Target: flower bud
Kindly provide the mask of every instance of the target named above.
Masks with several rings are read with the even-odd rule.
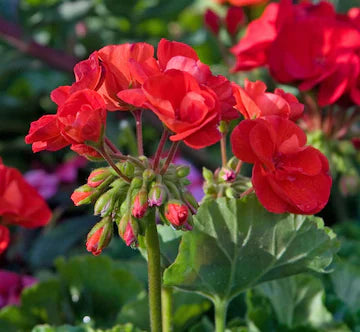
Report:
[[[189,191],[185,191],[183,194],[183,198],[185,199],[188,204],[196,210],[198,209],[199,205],[197,201],[193,195]]]
[[[110,175],[110,171],[108,167],[103,167],[105,168],[100,168],[93,170],[90,174],[88,178],[87,184],[91,187],[94,188],[98,187],[101,183],[103,183],[106,178]]]
[[[204,16],[204,22],[205,24],[212,33],[216,35],[219,33],[221,21],[219,16],[213,11],[211,9],[207,9]]]
[[[230,169],[235,170],[239,162],[239,159],[234,156],[232,158],[231,157],[227,163],[227,167]]]
[[[245,24],[246,17],[244,11],[241,7],[231,6],[227,11],[226,17],[225,18],[225,22],[226,28],[227,30],[230,35],[235,35],[238,31],[241,26]]]
[[[144,183],[148,184],[150,182],[154,179],[156,175],[154,171],[155,170],[150,169],[146,169],[143,173],[143,177]]]
[[[133,164],[131,162],[127,161],[125,162],[120,163],[119,168],[122,173],[126,176],[131,178],[133,177],[135,172],[135,168]]]
[[[145,214],[147,210],[148,206],[148,197],[147,192],[145,189],[141,189],[136,195],[133,203],[132,210],[132,214],[134,217],[139,219],[143,217]]]
[[[134,177],[131,182],[131,189],[140,189],[142,186],[143,182],[142,178],[138,177]]]
[[[150,207],[155,206],[160,206],[165,202],[166,198],[167,195],[165,186],[163,184],[157,183],[150,189],[150,191],[148,197],[148,202]]]
[[[219,173],[219,178],[225,181],[226,182],[232,182],[236,179],[236,175],[234,170],[227,168],[222,168]]]
[[[236,198],[236,190],[235,192],[234,188],[228,187],[227,189],[226,187],[225,194],[227,198]]]
[[[127,246],[136,247],[138,246],[137,239],[137,238],[134,233],[134,230],[130,222],[129,222],[126,227],[126,229],[124,234],[124,238],[123,238]]]
[[[108,190],[108,191],[101,195],[97,200],[94,207],[94,214],[96,215],[100,214],[102,217],[106,216],[110,214],[114,205],[115,197],[116,195],[113,190]]]
[[[180,201],[176,200],[172,200],[167,203],[167,204],[165,208],[165,216],[168,221],[175,227],[180,227],[185,224],[188,219],[189,213],[188,207],[183,203]]]
[[[133,246],[131,247],[137,246],[137,236],[139,232],[139,226],[137,222],[131,215],[127,214],[121,218],[121,219],[118,226],[119,235],[125,242],[127,246]]]
[[[215,181],[214,180],[214,176],[212,172],[208,169],[204,167],[203,166],[202,174],[205,180],[211,182]]]
[[[189,166],[181,165],[176,168],[176,173],[177,177],[182,178],[187,176],[187,174],[188,176],[190,172],[190,168]]]
[[[91,203],[91,197],[94,192],[95,192],[93,188],[92,188],[86,184],[78,188],[72,193],[71,198],[75,205],[77,206]]]
[[[112,223],[113,222],[108,222],[107,218],[106,220],[103,220],[94,226],[92,230],[89,232],[86,244],[86,248],[88,252],[90,252],[94,255],[96,256],[100,254],[104,248],[108,245],[112,237],[113,232]]]

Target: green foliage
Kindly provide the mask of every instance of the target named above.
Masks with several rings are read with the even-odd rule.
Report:
[[[92,324],[98,327],[111,327],[118,313],[125,304],[135,300],[144,292],[144,286],[129,272],[119,267],[107,257],[95,257],[89,256],[83,256],[73,257],[66,262],[63,258],[56,260],[57,275],[49,280],[41,282],[25,290],[22,295],[20,307],[6,307],[0,311],[0,331],[27,331],[35,325],[46,323],[53,325],[58,325],[66,323],[78,324],[82,322],[84,317],[88,317]]]
[[[319,218],[287,214],[277,215],[268,212],[260,205],[255,196],[251,195],[240,200],[220,198],[215,201],[203,204],[200,208],[195,218],[195,229],[191,232],[184,234],[176,261],[164,272],[164,281],[165,285],[178,287],[185,290],[197,292],[212,299],[218,298],[230,300],[240,293],[265,281],[272,280],[311,270],[322,272],[331,263],[334,253],[338,250],[339,244],[334,233],[323,225],[323,221]]]
[[[88,326],[74,326],[66,325],[54,327],[47,325],[40,325],[33,328],[31,332],[141,332],[141,330],[135,327],[131,324],[126,324],[124,325],[117,325],[109,329],[101,330],[103,329],[93,329],[92,327]]]

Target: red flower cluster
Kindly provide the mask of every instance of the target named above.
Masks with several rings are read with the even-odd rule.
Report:
[[[295,5],[289,0],[283,0],[278,3],[269,4],[260,18],[250,23],[244,37],[231,51],[238,58],[233,71],[248,70],[260,66],[267,65],[274,78],[283,83],[299,83],[299,90],[308,90],[318,86],[318,101],[321,106],[334,103],[346,93],[355,103],[360,104],[360,17],[358,8],[350,10],[347,15],[336,14],[332,4],[325,2],[315,4],[305,1]]]
[[[314,214],[320,211],[326,204],[329,198],[332,180],[329,174],[329,166],[326,157],[318,150],[306,145],[306,135],[297,125],[284,117],[272,115],[250,120],[244,120],[234,129],[231,138],[233,153],[240,159],[246,162],[254,164],[252,178],[253,187],[259,200],[269,212],[280,213],[289,212],[303,214]]]
[[[217,129],[220,119],[231,120],[238,116],[232,107],[235,103],[230,82],[225,77],[213,75],[207,65],[201,63],[195,51],[188,45],[163,39],[159,42],[156,61],[153,47],[145,43],[110,45],[92,53],[88,59],[77,64],[74,69],[76,81],[70,86],[62,86],[54,90],[51,95],[52,100],[58,105],[57,115],[46,115],[31,124],[30,132],[26,137],[26,143],[32,143],[34,152],[45,150],[55,151],[71,144],[72,150],[87,156],[96,157],[97,153],[86,144],[90,142],[98,143],[102,138],[106,120],[106,110],[133,110],[139,107],[145,107],[154,111],[169,129],[174,132],[173,141],[183,140],[187,144],[195,148],[201,148],[217,142],[221,137]]]
[[[43,226],[51,219],[51,212],[46,203],[33,187],[26,182],[19,171],[13,168],[7,167],[0,162],[0,253],[6,249],[10,240],[10,236],[9,231],[5,225],[10,224],[19,225],[28,228]]]

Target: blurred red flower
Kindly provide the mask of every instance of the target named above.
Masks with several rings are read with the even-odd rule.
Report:
[[[289,0],[283,0],[277,4],[270,4],[260,18],[250,23],[246,35],[237,45],[232,48],[232,52],[236,55],[237,61],[233,70],[247,70],[264,65],[268,65],[271,73],[275,79],[283,83],[299,83],[299,90],[308,90],[318,86],[318,103],[322,106],[334,103],[343,95],[348,93],[355,103],[360,103],[360,94],[358,89],[354,87],[359,80],[360,70],[360,31],[356,27],[356,19],[349,16],[336,14],[332,4],[325,2],[314,4],[305,1],[294,6]]]
[[[19,171],[14,168],[7,167],[0,162],[0,220],[1,224],[0,235],[0,252],[5,250],[9,241],[9,233],[4,229],[4,225],[10,224],[19,225],[28,228],[43,226],[49,222],[52,214],[47,204],[35,189],[27,183]]]

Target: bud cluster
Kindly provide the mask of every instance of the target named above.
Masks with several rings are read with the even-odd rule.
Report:
[[[128,246],[134,247],[138,246],[138,235],[144,235],[146,224],[146,217],[151,211],[156,212],[162,223],[172,226],[177,229],[192,230],[192,214],[196,213],[198,204],[193,196],[185,188],[190,182],[186,177],[189,173],[189,167],[171,164],[164,174],[159,174],[149,167],[146,157],[141,156],[138,163],[129,160],[115,164],[119,169],[130,181],[120,178],[114,170],[110,167],[99,168],[92,171],[88,178],[87,184],[80,187],[72,194],[72,199],[76,205],[94,204],[94,214],[102,217],[101,221],[95,225],[89,233],[86,245],[87,250],[97,256],[107,246],[113,236],[113,222],[117,225],[118,233]]]
[[[204,186],[203,185],[205,196],[203,201],[211,200],[220,197],[239,198],[241,194],[247,190],[252,187],[251,179],[239,174],[236,170],[237,165],[239,161],[236,157],[232,157],[227,163],[226,167],[218,168],[213,174],[209,169],[203,168]]]

